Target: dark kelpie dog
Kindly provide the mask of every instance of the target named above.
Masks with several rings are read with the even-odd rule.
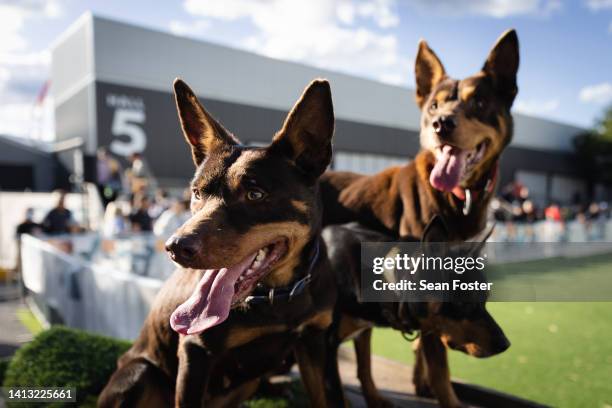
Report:
[[[202,406],[237,406],[254,391],[258,378],[277,368],[293,350],[312,404],[318,407],[343,405],[340,387],[336,389],[340,399],[336,401],[324,390],[327,384],[339,384],[339,376],[325,383],[324,372],[337,372],[335,355],[327,356],[326,331],[332,320],[332,311],[337,294],[324,243],[320,240],[321,206],[318,189],[318,179],[330,162],[334,119],[330,88],[327,81],[315,80],[308,87],[268,147],[245,147],[204,109],[190,88],[180,80],[175,80],[174,89],[182,130],[190,146],[197,169],[192,184],[191,218],[166,242],[171,258],[181,266],[166,283],[157,297],[141,332],[131,349],[119,359],[118,367],[99,399],[99,406]]]
[[[382,231],[396,239],[420,239],[428,222],[436,215],[442,216],[449,227],[448,241],[465,241],[476,235],[485,228],[488,208],[496,183],[499,158],[503,150],[512,141],[513,123],[510,110],[518,90],[516,80],[519,62],[518,39],[515,30],[508,30],[498,39],[480,72],[473,76],[460,80],[448,77],[440,60],[424,41],[420,43],[415,65],[416,83],[416,101],[422,111],[420,137],[421,150],[412,163],[399,167],[392,167],[370,177],[348,172],[327,172],[321,178],[321,189],[324,205],[323,225],[329,225],[357,221],[368,227]],[[421,338],[417,355],[425,355],[426,369],[416,369],[414,379],[419,395],[431,390],[445,406],[456,406],[458,402],[449,380],[446,351],[440,338],[430,335]]]
[[[482,231],[486,223],[487,208],[493,193],[500,154],[512,139],[513,124],[510,109],[517,92],[516,76],[519,62],[518,39],[514,29],[503,34],[492,49],[481,71],[475,75],[461,80],[452,79],[446,75],[443,65],[426,43],[421,40],[416,60],[416,100],[422,111],[420,137],[421,151],[411,163],[400,167],[392,167],[372,176],[367,176],[345,172],[328,172],[323,175],[321,186],[324,204],[324,225],[358,221],[373,228],[382,229],[398,237],[420,237],[429,221],[435,215],[441,215],[449,226],[451,240],[464,241]]]
[[[420,332],[420,338],[416,340],[415,379],[423,381],[415,384],[418,395],[431,395],[428,384],[442,407],[459,407],[460,403],[451,387],[445,351],[436,349],[444,345],[477,357],[487,357],[503,352],[510,344],[502,330],[486,309],[482,297],[470,301],[469,294],[461,295],[462,302],[442,302],[438,301],[420,302],[401,301],[393,302],[361,302],[361,242],[391,242],[394,238],[355,223],[325,227],[323,237],[327,245],[331,264],[337,279],[339,293],[336,305],[335,320],[330,330],[332,342],[337,345],[346,340],[353,338],[357,360],[358,375],[368,407],[382,407],[392,405],[378,393],[372,377],[370,343],[373,326],[391,327],[404,333]],[[448,241],[449,232],[441,217],[436,216],[426,227],[421,242],[421,247]],[[470,245],[468,257],[480,251],[485,242]],[[424,347],[417,347],[422,340]],[[466,251],[465,244],[460,250]]]

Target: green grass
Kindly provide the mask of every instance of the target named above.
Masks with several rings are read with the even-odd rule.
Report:
[[[477,359],[455,351],[449,352],[451,372],[454,377],[473,383],[486,386],[557,407],[612,407],[612,328],[611,324],[612,303],[492,303],[487,306],[513,344],[504,354],[487,359]],[[411,364],[413,360],[410,346],[398,333],[391,330],[374,330],[373,353]]]
[[[489,302],[488,308],[503,329],[512,343],[511,348],[501,355],[486,359],[477,359],[458,352],[450,351],[451,374],[457,378],[503,391],[557,407],[589,407],[608,408],[612,406],[612,302]],[[544,293],[540,290],[539,294],[559,298],[565,289],[571,298],[572,293],[593,293],[596,298],[610,298],[609,290],[612,279],[612,255],[602,255],[585,258],[565,259],[561,258],[495,267],[495,273],[501,273],[519,267],[523,274],[545,291],[548,285],[542,285],[543,281],[553,283],[562,280],[566,282]],[[379,329],[374,332],[373,353],[410,364],[414,361],[411,348],[397,331]],[[505,282],[507,288],[517,285],[517,281]]]
[[[587,407],[612,408],[612,302],[489,302],[487,307],[501,326],[512,343],[510,349],[500,355],[487,359],[477,359],[458,352],[450,351],[451,374],[457,378],[503,391],[557,407]],[[563,259],[559,258],[495,267],[495,272],[500,273],[517,268],[546,292],[546,286],[541,282],[565,281],[545,294],[541,289],[538,294],[558,298],[563,295],[563,291],[578,293],[593,293],[595,298],[609,298],[612,279],[612,255],[600,255],[586,258]],[[379,329],[374,332],[373,353],[411,364],[413,360],[411,348],[396,331]],[[516,285],[514,280],[506,288]]]

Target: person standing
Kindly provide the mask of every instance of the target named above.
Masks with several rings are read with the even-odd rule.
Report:
[[[59,197],[56,206],[48,212],[43,221],[42,224],[44,232],[50,235],[68,234],[76,231],[77,227],[70,210],[65,207],[66,191],[59,191]]]
[[[129,217],[133,232],[148,232],[152,231],[152,219],[149,214],[150,203],[147,196],[142,195],[135,197],[134,202],[133,209]]]

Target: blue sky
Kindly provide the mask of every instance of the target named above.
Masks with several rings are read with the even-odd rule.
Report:
[[[521,65],[519,73],[519,95],[515,105],[516,111],[590,127],[606,106],[612,103],[612,0],[310,0],[190,0],[155,2],[140,0],[130,1],[26,0],[22,1],[0,0],[0,132],[18,135],[32,132],[32,115],[48,117],[31,108],[39,89],[49,74],[49,45],[66,27],[87,10],[106,16],[186,36],[234,46],[277,58],[292,60],[406,86],[414,86],[413,65],[418,39],[425,38],[440,57],[450,75],[460,77],[474,73],[480,68],[490,48],[501,32],[510,27],[517,29],[521,45]],[[48,102],[40,111],[48,111],[52,103]]]

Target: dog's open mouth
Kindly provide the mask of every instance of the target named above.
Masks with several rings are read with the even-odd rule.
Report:
[[[464,149],[448,144],[444,144],[437,147],[434,151],[436,162],[430,174],[430,184],[435,188],[439,190],[448,192],[459,186],[466,176],[483,158],[486,152],[488,145],[488,141],[483,141],[472,149]]]
[[[190,297],[173,312],[170,319],[171,327],[180,334],[197,334],[221,323],[226,320],[232,307],[244,300],[252,291],[258,282],[270,271],[272,266],[287,252],[287,239],[280,239],[260,249],[237,264],[228,268],[206,270]]]

